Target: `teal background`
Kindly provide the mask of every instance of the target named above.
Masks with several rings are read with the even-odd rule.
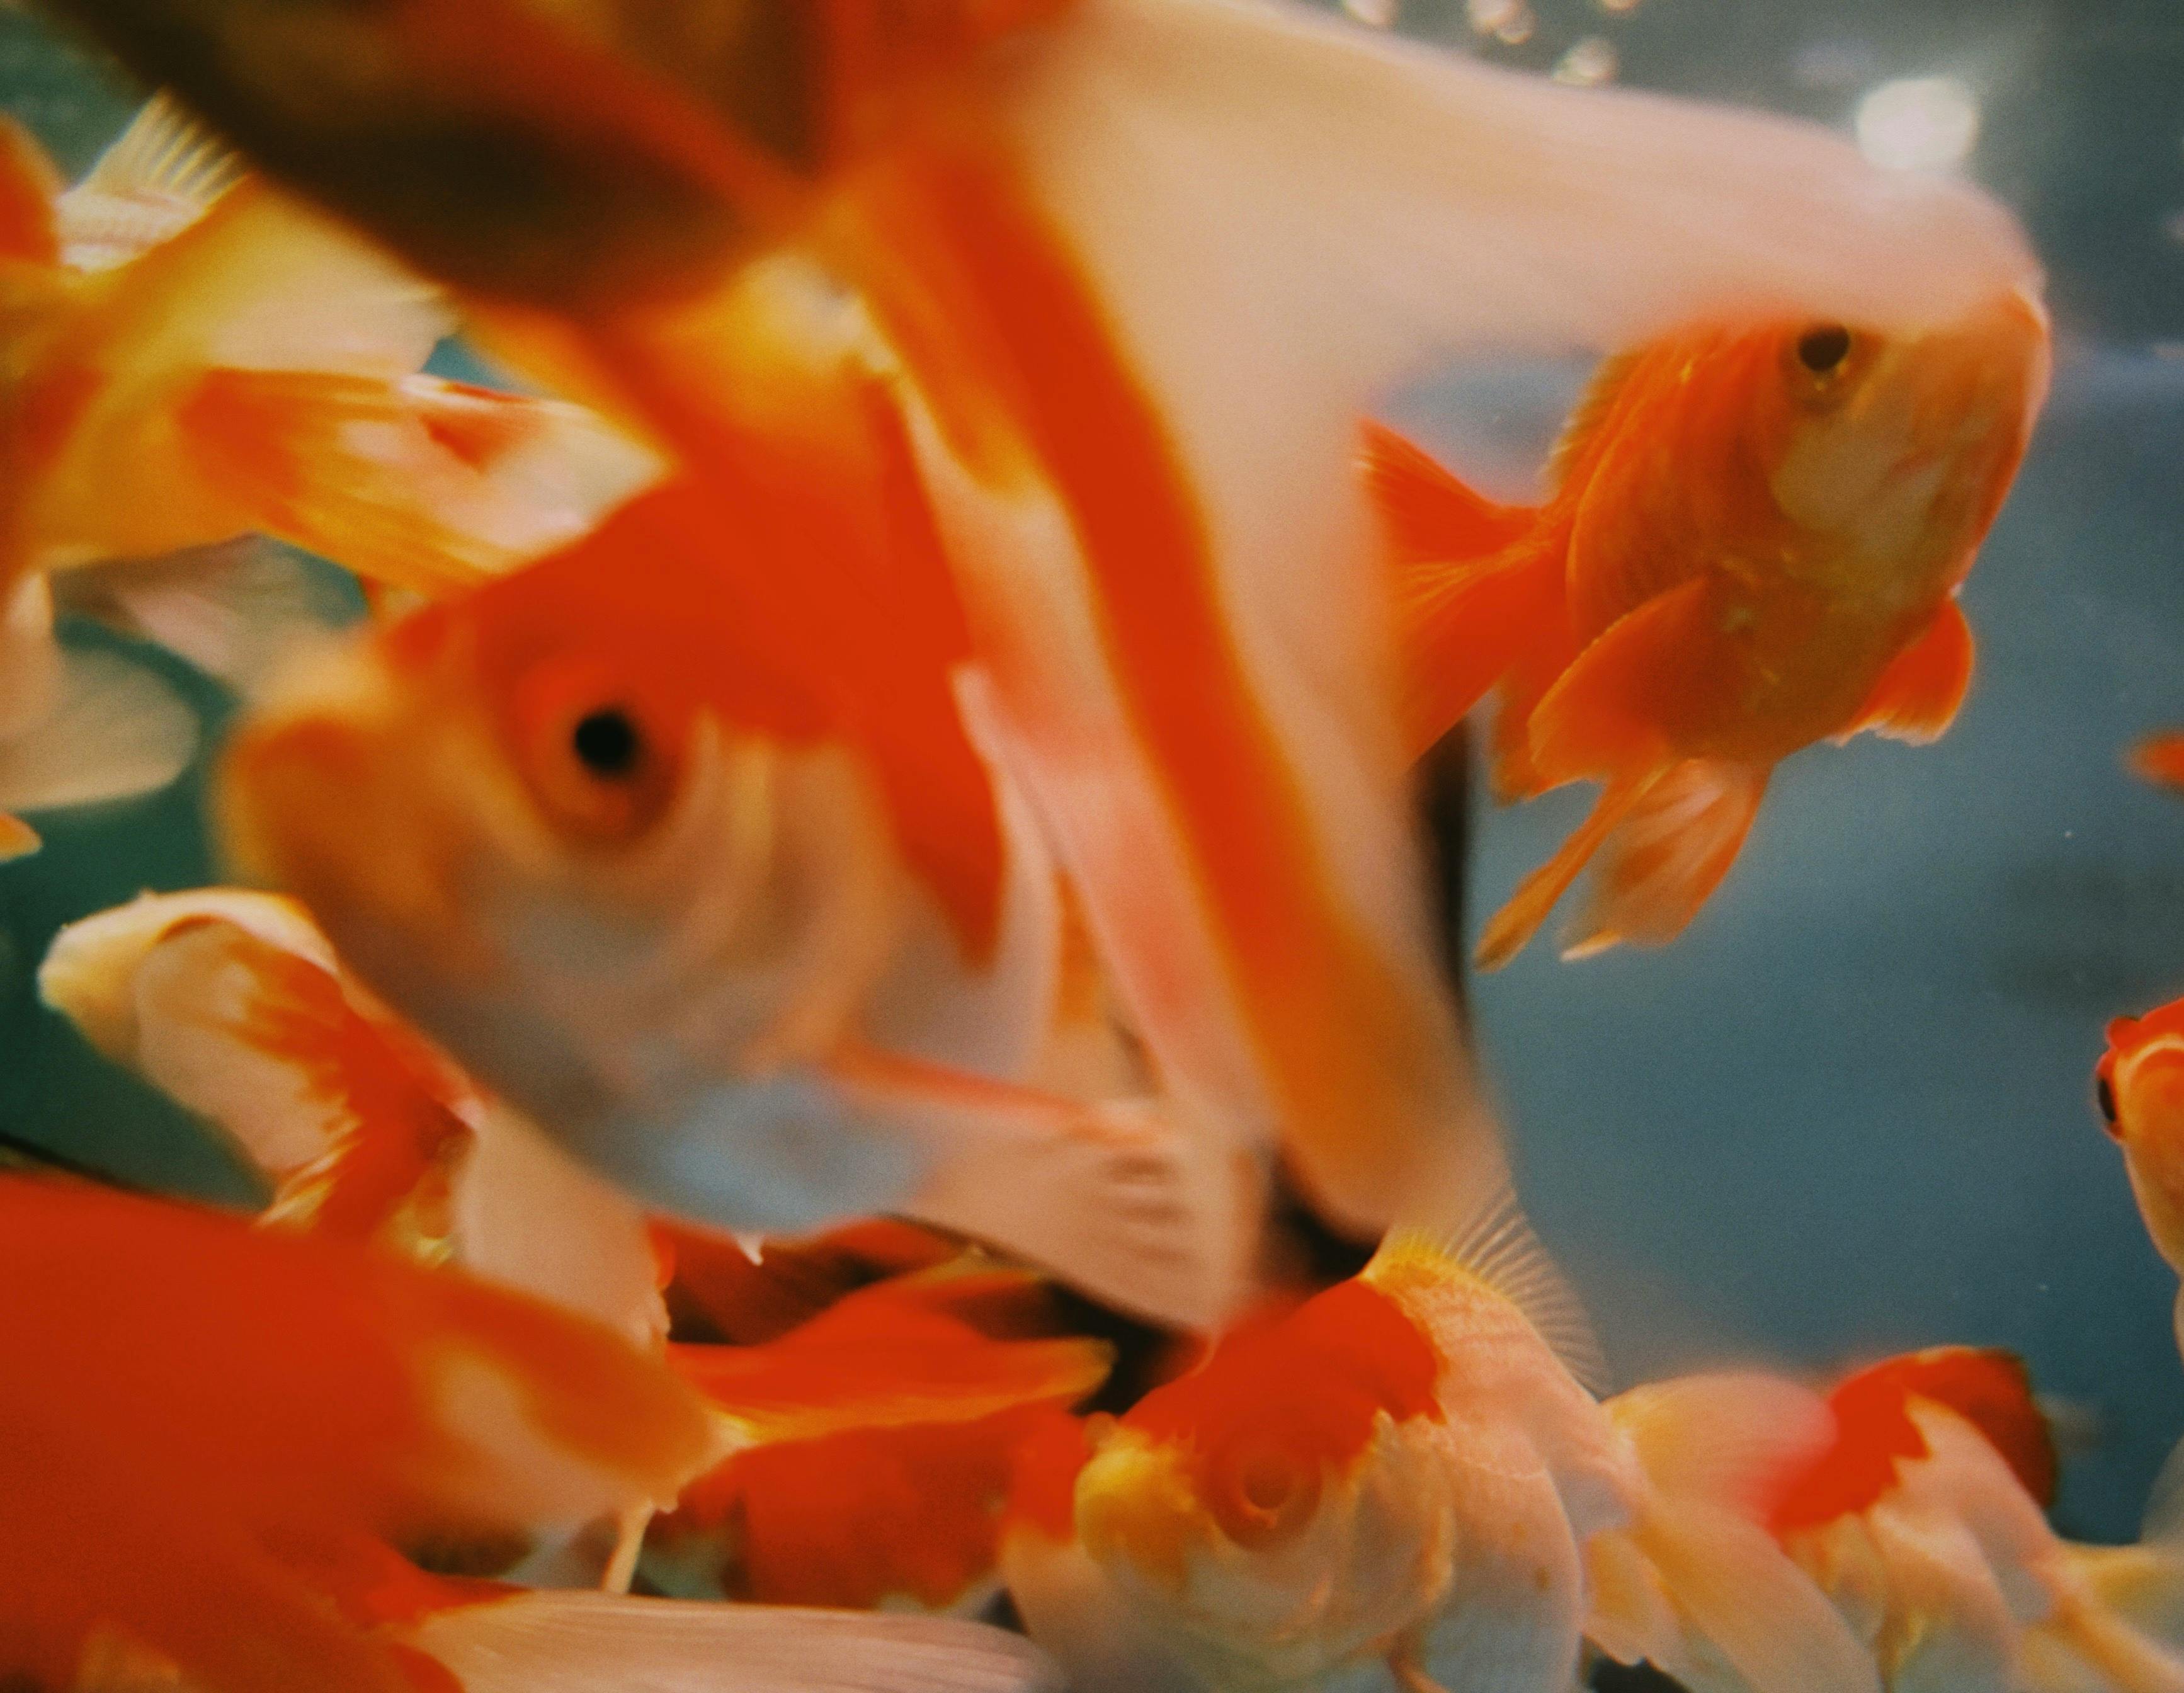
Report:
[[[1562,965],[1542,946],[1471,989],[1480,1034],[1541,1228],[1577,1276],[1625,1379],[1733,1357],[1817,1370],[1912,1345],[1962,1339],[2016,1348],[2086,1435],[2070,1458],[2059,1521],[2092,1538],[2130,1535],[2152,1473],[2184,1425],[2169,1312],[2176,1282],[2146,1242],[2114,1146],[2098,1132],[2087,1098],[2104,1020],[2184,993],[2184,804],[2131,780],[2119,751],[2184,712],[2184,24],[2174,0],[2081,4],[1962,0],[1645,0],[1626,14],[1576,0],[1540,0],[1533,37],[1514,47],[1476,42],[1459,7],[1418,0],[1402,25],[1507,62],[1545,69],[1584,35],[1613,42],[1626,81],[1766,105],[1842,125],[1863,89],[1892,75],[1958,75],[1981,93],[1986,127],[1970,169],[2020,209],[2051,266],[2060,355],[2055,396],[2025,471],[1964,597],[1980,646],[1974,694],[1951,735],[1926,749],[1865,742],[1802,755],[1780,770],[1744,858],[1687,937],[1669,950]],[[47,850],[0,871],[0,1129],[147,1185],[241,1200],[251,1183],[186,1117],[96,1060],[35,1001],[31,974],[56,925],[148,888],[191,887],[209,877],[195,779],[143,801],[41,819]],[[1486,479],[1519,491],[1582,373],[1556,366],[1477,372],[1404,396],[1397,417]],[[125,120],[134,99],[115,78],[18,11],[0,9],[0,98],[76,171]],[[1587,796],[1567,793],[1479,821],[1471,905],[1483,915],[1575,823]],[[191,681],[215,743],[226,704],[215,688]]]

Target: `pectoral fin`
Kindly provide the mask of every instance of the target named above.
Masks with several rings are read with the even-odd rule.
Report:
[[[1914,743],[1930,743],[1946,731],[1965,698],[1972,676],[1974,645],[1969,626],[1957,600],[1946,600],[1925,632],[1892,661],[1849,727],[1836,738],[1838,743],[1865,730]]]

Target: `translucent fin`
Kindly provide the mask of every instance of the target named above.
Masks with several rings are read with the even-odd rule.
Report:
[[[1689,759],[1673,766],[1647,787],[1643,797],[1604,843],[1593,866],[1591,891],[1583,917],[1572,927],[1562,946],[1564,959],[1584,958],[1621,943],[1663,945],[1683,932],[1737,856],[1763,797],[1769,772],[1765,769]]]
[[[2184,1443],[2180,1443],[2166,1458],[2151,1488],[2141,1526],[2141,1539],[2143,1543],[2174,1548],[2184,1554]]]
[[[933,1162],[899,1210],[916,1220],[965,1233],[1044,1268],[1095,1299],[1162,1323],[1204,1329],[1218,1326],[1245,1296],[1256,1246],[1261,1193],[1256,1161],[1227,1144],[1217,1130],[1178,1121],[1173,1103],[1117,1101],[1092,1106],[908,1066],[865,1066],[849,1079],[902,1121],[931,1118]]]
[[[1951,724],[1968,691],[1973,671],[1974,639],[1958,602],[1953,598],[1944,602],[1928,629],[1890,663],[1869,699],[1838,742],[1868,729],[1892,739],[1925,744],[1939,738]]]
[[[164,92],[153,97],[82,180],[57,199],[56,211],[63,262],[81,271],[101,270],[136,259],[196,221],[244,175],[240,159],[196,125]]]
[[[442,1611],[407,1633],[410,1640],[450,1671],[465,1693],[1062,1693],[1060,1679],[1045,1657],[1023,1638],[978,1624],[945,1619],[766,1607],[708,1604],[570,1592],[528,1592],[492,1603]]]
[[[123,633],[160,645],[240,692],[251,693],[295,649],[355,619],[359,610],[352,590],[289,550],[257,537],[248,537],[148,560],[125,560],[66,570],[53,578],[57,603],[64,610],[98,620]]]
[[[432,594],[471,583],[583,533],[612,502],[650,479],[658,460],[592,415],[557,402],[486,392],[418,376],[388,381],[317,371],[218,369],[207,372],[179,409],[179,420],[199,470],[260,527],[382,582]]]
[[[1484,971],[1501,969],[1523,949],[1598,850],[1643,800],[1652,779],[1650,774],[1611,782],[1586,818],[1547,861],[1523,877],[1507,902],[1485,923],[1474,952],[1474,962]]]
[[[1829,1600],[1762,1525],[1767,1502],[1783,1478],[1828,1448],[1835,1421],[1825,1401],[1808,1389],[1781,1378],[1753,1373],[1692,1377],[1631,1390],[1607,1402],[1608,1415],[1630,1440],[1646,1480],[1646,1492],[1631,1527],[1596,1539],[1624,1543],[1618,1551],[1591,1551],[1593,1566],[1622,1574],[1620,1610],[1607,1612],[1607,1631],[1690,1663],[1725,1661],[1754,1693],[1879,1693],[1880,1679],[1870,1656]],[[1649,1593],[1670,1607],[1674,1630],[1658,1608],[1641,1603]]]
[[[2065,1545],[2064,1555],[2074,1577],[2098,1604],[2151,1637],[2184,1650],[2184,1558],[2174,1545],[2159,1541],[2145,1541],[2131,1545]]]
[[[1584,1305],[1530,1227],[1513,1189],[1506,1182],[1492,1199],[1451,1228],[1405,1223],[1390,1231],[1368,1270],[1397,1265],[1405,1258],[1424,1257],[1462,1270],[1513,1304],[1580,1384],[1596,1395],[1605,1390],[1610,1374]]]
[[[198,743],[196,716],[164,679],[116,654],[83,649],[65,653],[59,691],[48,716],[0,742],[0,809],[30,811],[65,807],[132,796],[169,784],[187,766]]]

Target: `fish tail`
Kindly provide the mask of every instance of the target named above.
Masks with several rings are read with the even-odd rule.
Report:
[[[1875,1663],[1830,1601],[1768,1533],[1762,1519],[1770,1488],[1829,1441],[1832,1418],[1819,1398],[1794,1384],[1756,1373],[1696,1376],[1632,1390],[1607,1402],[1608,1415],[1630,1441],[1646,1482],[1630,1523],[1594,1537],[1587,1550],[1592,1611],[1586,1629],[1612,1657],[1688,1671],[1694,1660],[1727,1663],[1753,1693],[1879,1693]]]
[[[1525,945],[1585,866],[1646,797],[1655,782],[1655,775],[1650,771],[1634,777],[1620,777],[1610,782],[1587,817],[1547,862],[1525,876],[1507,903],[1488,922],[1474,951],[1479,967],[1490,971],[1504,966]]]
[[[1689,760],[1674,766],[1654,782],[1602,846],[1593,874],[1593,890],[1583,916],[1568,934],[1562,953],[1565,960],[1585,957],[1621,943],[1663,945],[1682,932],[1734,862],[1759,807],[1769,771],[1708,760]]]
[[[2051,1654],[2033,1646],[2025,1653],[2028,1685],[2036,1692],[2085,1686],[2084,1669],[2092,1668],[2098,1685],[2116,1693],[2184,1693],[2184,1654],[2172,1633],[2165,1640],[2142,1628],[2097,1593],[2071,1596],[2037,1631],[2069,1668],[2048,1663]],[[2174,1555],[2164,1555],[2172,1601],[2177,1575]]]
[[[1398,657],[1403,677],[1402,721],[1409,750],[1422,754],[1477,704],[1561,611],[1560,576],[1552,552],[1526,543],[1535,532],[1535,511],[1490,501],[1447,471],[1413,443],[1378,425],[1368,425],[1362,452],[1365,481],[1387,540]]]

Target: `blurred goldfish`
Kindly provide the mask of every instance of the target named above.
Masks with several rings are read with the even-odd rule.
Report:
[[[1355,31],[1303,7],[1210,0],[967,0],[916,8],[762,4],[724,19],[710,7],[503,0],[380,8],[79,3],[70,8],[142,71],[170,81],[281,179],[327,199],[460,292],[510,351],[649,430],[733,525],[753,489],[744,437],[722,422],[739,351],[722,331],[719,292],[738,265],[800,242],[866,299],[931,415],[920,446],[1002,751],[1060,844],[1103,964],[1165,1083],[1240,1144],[1276,1142],[1315,1206],[1355,1239],[1370,1239],[1418,1193],[1490,1194],[1500,1160],[1427,944],[1369,570],[1369,515],[1346,468],[1354,421],[1382,388],[1437,352],[1631,343],[1700,313],[1775,306],[1894,326],[1948,319],[2034,274],[2008,214],[1961,184],[1881,175],[1817,129],[1612,92],[1567,90]],[[760,548],[748,592],[785,647],[811,624],[788,600],[855,601]],[[506,169],[444,168],[451,149]]]
[[[476,1274],[597,1317],[638,1340],[657,1340],[666,1326],[647,1222],[633,1203],[568,1157],[504,1101],[486,1092],[352,979],[301,908],[277,896],[218,888],[142,898],[67,926],[55,937],[39,973],[40,993],[99,1050],[210,1122],[268,1179],[273,1192],[263,1223],[391,1245],[428,1262],[453,1261]]]
[[[1072,1098],[1054,1059],[1058,1042],[1108,1050],[1106,1095],[1145,1092],[1152,1083],[1111,1023],[1047,845],[988,736],[965,625],[913,458],[904,399],[867,319],[800,268],[755,270],[739,292],[750,491],[732,522],[686,476],[637,498],[586,538],[520,573],[428,608],[276,689],[230,749],[221,789],[228,840],[246,866],[298,894],[358,969],[542,1123],[661,1207],[738,1227],[787,1229],[886,1209],[989,1239],[1127,1308],[1187,1324],[1213,1321],[1248,1270],[1256,1200],[1248,1160],[1159,1107]]]
[[[1055,1426],[1024,1450],[1003,1567],[1025,1623],[1086,1693],[1130,1688],[1316,1688],[1379,1662],[1408,1693],[1445,1688],[1566,1693],[1577,1674],[1588,1607],[1586,1561],[1604,1538],[1618,1543],[1618,1573],[1637,1572],[1741,1679],[1728,1685],[1780,1692],[1873,1687],[1870,1666],[1819,1591],[1716,1487],[1688,1457],[1652,1475],[1648,1461],[1712,1448],[1724,1430],[1713,1395],[1655,1396],[1626,1422],[1596,1401],[1580,1378],[1599,1373],[1581,1315],[1544,1258],[1504,1212],[1452,1251],[1399,1234],[1358,1278],[1224,1336],[1197,1371],[1155,1390],[1119,1418]],[[1743,1427],[1765,1427],[1745,1401]]]
[[[1953,719],[1970,681],[1972,640],[1955,596],[2009,486],[2046,391],[2049,356],[2046,314],[2021,290],[1910,334],[1808,320],[1707,323],[1608,361],[1575,413],[1553,459],[1552,498],[1535,510],[1488,503],[1396,437],[1373,435],[1368,468],[1395,544],[1411,743],[1421,750],[1498,687],[1496,789],[1514,799],[1588,777],[1606,784],[1591,816],[1485,927],[1477,957],[1496,968],[1518,951],[1571,883],[1597,855],[1593,898],[1564,949],[1576,957],[1625,941],[1662,944],[1681,932],[1736,859],[1776,762],[1808,744],[1869,730],[1913,742],[1936,738]]]
[[[1836,1429],[1829,1448],[1780,1480],[1769,1514],[1772,1529],[1868,1644],[1892,1693],[1912,1690],[2108,1690],[2131,1693],[2184,1688],[2184,1655],[2129,1612],[2127,1595],[2147,1590],[2143,1565],[2150,1557],[2170,1565],[2167,1587],[2176,1588],[2175,1555],[2148,1549],[2075,1548],[2055,1537],[2042,1512],[2053,1498],[2057,1466],[2051,1437],[2021,1363],[2006,1352],[1947,1346],[1890,1360],[1844,1378],[1828,1396]]]
[[[1044,1415],[1084,1399],[1106,1377],[1109,1350],[1100,1342],[1057,1332],[1037,1277],[968,1261],[896,1278],[852,1293],[816,1317],[762,1347],[677,1345],[671,1355],[687,1377],[707,1390],[744,1446],[684,1489],[674,1512],[654,1520],[639,1568],[655,1589],[671,1593],[867,1608],[887,1603],[962,1610],[990,1593],[1013,1450]],[[794,1413],[794,1434],[777,1428],[784,1412]]]
[[[2137,774],[2151,783],[2172,789],[2184,788],[2184,732],[2167,731],[2147,736],[2136,743],[2126,755],[2127,765]]]
[[[282,537],[385,580],[423,588],[476,578],[579,532],[602,505],[645,481],[656,463],[640,447],[579,409],[415,375],[453,320],[442,296],[332,221],[254,180],[163,101],[153,101],[78,186],[64,192],[26,131],[0,124],[0,337],[9,373],[0,538],[0,804],[28,807],[132,791],[170,777],[195,738],[187,713],[141,673],[120,681],[114,659],[53,651],[47,573],[157,557],[254,531]],[[102,590],[139,625],[173,631],[191,621],[176,601],[194,600],[203,656],[208,622],[254,610],[229,560],[200,555],[194,572],[109,571]],[[36,839],[10,821],[18,850]]]
[[[2138,1018],[2117,1018],[2108,1026],[2108,1049],[2096,1067],[2096,1098],[2106,1130],[2123,1149],[2126,1171],[2148,1233],[2164,1260],[2184,1276],[2184,1000],[2163,1006]],[[2181,1288],[2175,1314],[2180,1348],[2184,1348],[2184,1289]]]

